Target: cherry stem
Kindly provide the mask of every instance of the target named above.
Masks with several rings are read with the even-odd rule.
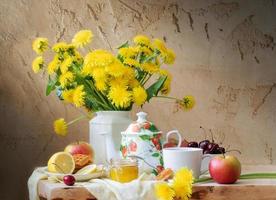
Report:
[[[200,128],[201,129],[204,131],[205,139],[206,141],[207,137],[207,136],[205,128],[204,129],[201,125]]]
[[[209,130],[211,134],[212,139],[212,143],[214,143],[214,139],[212,130],[210,128]]]

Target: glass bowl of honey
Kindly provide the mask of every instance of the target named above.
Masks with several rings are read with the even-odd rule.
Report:
[[[139,169],[138,168],[138,163],[137,159],[125,158],[127,159],[111,159],[109,175],[111,180],[117,181],[122,183],[126,183],[136,179],[138,178]]]

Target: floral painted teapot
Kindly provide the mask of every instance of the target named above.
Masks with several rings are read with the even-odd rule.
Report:
[[[143,112],[140,112],[136,114],[138,117],[137,121],[131,123],[125,131],[121,132],[122,138],[120,151],[123,158],[129,157],[133,157],[138,158],[139,162],[139,168],[145,171],[150,171],[156,174],[163,168],[162,145],[162,132],[158,130],[154,124],[146,120],[147,113]],[[176,134],[181,142],[181,136],[177,130],[174,130],[167,133],[167,141],[171,134]]]

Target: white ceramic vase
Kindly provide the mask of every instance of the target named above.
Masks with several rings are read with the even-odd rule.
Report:
[[[120,156],[121,132],[126,130],[128,126],[132,121],[130,117],[130,111],[100,111],[96,112],[96,116],[90,121],[90,143],[94,149],[95,155],[95,163],[102,164],[109,162],[111,158],[119,158]]]

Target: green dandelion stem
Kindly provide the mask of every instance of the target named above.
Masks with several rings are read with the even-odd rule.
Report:
[[[276,179],[276,173],[249,173],[247,174],[242,174],[239,179],[241,180],[258,179]],[[212,178],[208,177],[204,177],[204,178],[195,179],[194,183],[200,183],[212,181]]]
[[[73,120],[67,123],[68,126],[74,123],[83,119],[87,117],[86,115],[82,115]]]
[[[179,99],[173,97],[167,96],[155,96],[153,97],[162,98],[169,99],[179,101]]]

